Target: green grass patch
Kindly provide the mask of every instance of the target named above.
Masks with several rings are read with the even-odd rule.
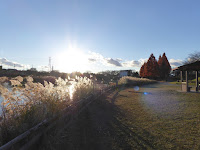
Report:
[[[196,82],[196,78],[192,80],[192,82]],[[198,77],[198,81],[200,81],[200,77]]]
[[[190,86],[196,86],[196,82],[194,82],[190,80],[188,82]],[[169,82],[172,84],[181,85],[181,82]]]

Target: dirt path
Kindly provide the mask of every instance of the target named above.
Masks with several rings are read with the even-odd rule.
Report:
[[[66,149],[73,150],[102,150],[121,149],[125,150],[134,149],[153,149],[153,145],[141,136],[134,132],[127,126],[119,121],[118,116],[122,117],[123,115],[119,108],[115,106],[114,101],[118,95],[119,91],[112,93],[109,97],[105,97],[100,100],[95,101],[88,106],[68,128],[63,128],[55,129],[53,133],[52,133],[46,137],[45,142],[41,145],[39,149],[47,149],[51,150],[56,149],[62,150]],[[111,97],[111,102],[109,102],[110,97]]]

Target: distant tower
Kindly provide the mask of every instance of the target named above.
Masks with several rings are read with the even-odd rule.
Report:
[[[49,57],[49,70],[51,73],[51,57]]]

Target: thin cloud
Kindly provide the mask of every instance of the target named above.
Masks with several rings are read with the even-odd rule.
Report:
[[[135,69],[135,68],[139,69],[146,61],[147,63],[148,58],[141,58],[138,60],[124,60],[120,58],[107,58],[102,55],[98,53],[93,52],[89,52],[89,57],[88,57],[89,62],[97,64],[101,64],[103,67],[107,67],[111,66],[116,67],[121,67],[123,69],[127,69],[127,68],[131,69]],[[183,61],[179,59],[170,59],[169,62],[172,67],[172,68],[177,67],[183,65]]]
[[[89,61],[92,62],[96,62],[97,60],[92,58],[88,58]]]
[[[103,61],[105,59],[101,54],[93,52],[90,51],[88,55],[89,55],[88,58],[89,56],[89,60],[93,59],[97,61]]]
[[[121,58],[117,58],[116,61],[120,62],[123,61]]]
[[[176,67],[183,65],[183,61],[179,59],[170,59],[169,62],[171,66],[175,68]]]
[[[137,67],[141,66],[141,62],[133,60],[131,61],[127,61],[123,63],[123,66],[126,67]]]
[[[0,64],[3,66],[5,66],[9,68],[15,68],[13,67],[20,68],[24,68],[29,66],[27,65],[26,65],[15,62],[8,60],[5,58],[0,58]]]
[[[123,59],[119,58],[107,58],[102,55],[98,53],[92,52],[90,50],[89,55],[88,59],[89,61],[90,62],[95,63],[99,63],[106,67],[107,66],[122,67],[126,68],[141,67],[142,64],[146,61],[147,61],[147,58],[145,59],[142,58],[138,60],[132,60],[124,61]]]
[[[136,60],[126,61],[122,63],[123,67],[129,67],[127,68],[136,67],[141,67],[143,63],[147,61],[147,59],[138,59],[140,60]]]
[[[134,69],[138,70],[148,59],[146,58],[144,59],[142,58],[138,60],[124,60],[120,58],[107,58],[102,55],[98,53],[92,52],[90,52],[86,54],[88,61],[88,66],[92,68],[97,68],[101,70],[106,69],[117,69],[121,68],[122,70],[125,69]],[[0,65],[2,65],[4,69],[5,68],[13,68],[15,67],[17,69],[26,69],[31,67],[28,65],[26,65],[12,61],[9,60],[5,58],[0,58]],[[170,59],[169,62],[172,68],[174,68],[183,65],[183,61],[179,59]],[[47,66],[38,66],[37,69],[40,70],[47,70],[50,68]]]
[[[122,67],[122,64],[117,60],[115,60],[111,58],[106,58],[108,64],[110,64],[118,67]]]

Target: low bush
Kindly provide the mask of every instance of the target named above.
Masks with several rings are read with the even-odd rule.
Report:
[[[127,76],[120,78],[120,80],[118,82],[119,85],[132,86],[140,86],[148,84],[152,84],[158,82],[156,80],[152,80],[144,78],[140,78],[134,77]]]

